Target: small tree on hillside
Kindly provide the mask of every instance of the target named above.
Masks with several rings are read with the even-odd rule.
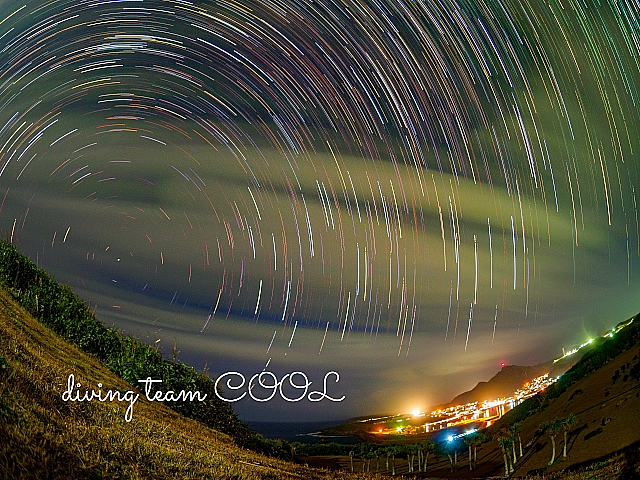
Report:
[[[369,458],[368,459],[368,454],[370,450],[370,445],[366,443],[361,443],[359,446],[359,450],[358,457],[362,459],[363,462],[362,469],[363,474],[365,472],[365,468],[368,462]]]
[[[392,460],[392,475],[395,475],[395,457],[396,455],[399,451],[399,446],[395,445],[390,445],[387,449],[387,457],[391,456]],[[388,469],[388,465],[387,463],[387,467]]]
[[[405,448],[403,445],[399,444],[393,446],[394,448],[394,468],[395,466],[395,457],[401,457],[403,456],[405,452]],[[395,467],[394,469],[394,476],[395,474]]]
[[[505,465],[505,478],[509,476],[513,471],[513,467],[510,463],[510,458],[509,453],[511,446],[513,442],[513,438],[507,434],[502,430],[497,439],[500,447],[502,451]]]
[[[475,440],[472,433],[464,436],[463,439],[464,444],[468,447],[468,456],[469,470],[473,470],[473,461],[472,450]]]
[[[513,447],[513,451],[514,463],[517,462],[517,458],[521,458],[523,455],[522,446],[522,442],[520,432],[522,428],[522,424],[520,422],[516,422],[509,426],[509,431],[512,435],[514,439]],[[516,438],[519,444],[519,457],[516,456]]]
[[[550,461],[547,465],[551,465],[555,462],[556,448],[555,439],[560,428],[562,424],[563,420],[559,418],[557,418],[552,421],[543,423],[541,426],[541,430],[548,433],[550,438],[552,442],[552,456]]]
[[[513,444],[513,438],[505,428],[502,428],[498,434],[498,446],[499,444],[502,451],[502,455],[504,459],[504,476],[507,477],[513,472],[513,464],[511,461],[511,456],[510,451]]]
[[[436,448],[436,443],[430,440],[425,440],[419,444],[423,454],[422,471],[427,472],[429,454],[435,452]]]
[[[458,453],[457,451],[459,447],[457,439],[452,439],[445,442],[444,447],[450,461],[451,467],[451,473],[455,473],[457,469],[457,459]]]
[[[415,455],[417,451],[417,445],[413,444],[409,444],[411,445],[407,445],[406,449],[407,457],[409,468],[409,473],[413,473],[414,471],[414,467]]]
[[[384,449],[379,447],[375,449],[374,452],[376,459],[376,472],[379,472],[380,466],[380,456],[385,455]]]
[[[575,424],[578,421],[573,413],[567,417],[562,420],[563,431],[564,435],[563,454],[563,458],[566,458],[567,454],[567,442],[568,432],[569,428]]]
[[[369,451],[364,454],[364,458],[366,462],[366,472],[370,472],[371,470],[370,463],[371,465],[371,461],[374,457],[378,457],[374,451]],[[363,473],[364,471],[364,464],[363,466]]]
[[[389,446],[381,448],[381,453],[382,451],[386,458],[386,470],[389,470],[389,458],[391,455],[391,450]]]
[[[491,436],[486,433],[482,432],[477,432],[474,434],[475,440],[475,442],[473,446],[474,448],[474,468],[477,468],[477,451],[478,447],[484,443],[490,442],[492,440]]]

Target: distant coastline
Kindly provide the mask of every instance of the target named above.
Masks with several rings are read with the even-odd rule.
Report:
[[[310,443],[308,444],[321,443],[357,444],[361,441],[354,436],[348,435],[330,435],[323,432],[328,429],[346,422],[347,420],[343,421],[337,420],[335,421],[301,422],[259,422],[251,421],[245,422],[254,432],[260,434],[269,439],[279,439],[291,442]]]

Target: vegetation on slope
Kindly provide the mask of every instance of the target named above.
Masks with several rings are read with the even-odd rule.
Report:
[[[264,456],[236,446],[230,437],[176,413],[163,404],[140,399],[135,405],[131,422],[125,420],[126,402],[72,402],[62,400],[69,374],[74,374],[84,387],[94,389],[100,383],[106,388],[122,391],[131,390],[131,386],[104,367],[94,356],[85,354],[34,319],[0,287],[0,478],[13,480],[46,479],[181,479],[291,480],[295,479],[330,480],[341,478],[365,478],[306,468],[287,461]]]
[[[151,391],[197,391],[207,395],[205,402],[174,402],[168,403],[174,410],[207,426],[230,435],[240,445],[261,452],[282,457],[291,457],[289,445],[267,440],[255,434],[237,418],[229,403],[224,402],[216,396],[215,383],[211,378],[180,362],[165,360],[157,349],[123,334],[114,328],[108,328],[98,321],[88,306],[74,294],[68,286],[58,284],[51,276],[37,266],[27,257],[19,253],[13,245],[5,241],[0,241],[0,283],[22,307],[42,323],[86,353],[93,355],[110,370],[130,384],[142,387],[137,381],[149,377],[163,382],[152,387]]]
[[[595,346],[580,359],[560,380],[545,391],[527,400],[509,412],[484,431],[488,436],[498,441],[502,449],[505,475],[528,473],[548,474],[569,469],[581,468],[605,459],[616,451],[617,459],[606,464],[609,474],[604,476],[588,474],[588,478],[637,478],[640,473],[640,442],[637,430],[637,423],[629,420],[637,418],[640,374],[640,314],[633,318],[621,323],[609,334],[593,342]],[[515,439],[512,428],[522,424],[522,437],[528,440],[523,458],[522,450],[516,457]]]

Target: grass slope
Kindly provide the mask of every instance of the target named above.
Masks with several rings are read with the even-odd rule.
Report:
[[[576,363],[560,380],[545,392],[531,398],[505,415],[484,433],[493,439],[478,448],[478,468],[472,472],[458,473],[469,478],[479,478],[504,475],[503,454],[496,439],[511,425],[519,421],[524,454],[515,464],[515,476],[527,475],[531,478],[584,478],[631,479],[640,478],[640,314],[632,321],[623,322],[626,326],[613,337],[602,340]],[[577,421],[568,428],[565,455],[564,429],[560,427],[555,438],[556,450],[555,461],[549,465],[552,455],[552,441],[549,434],[540,428],[544,423],[568,417],[572,413]],[[440,476],[449,476],[443,468],[431,473]],[[469,465],[461,446],[463,466]]]
[[[635,474],[628,478],[640,478],[639,446],[640,442],[640,382],[636,379],[631,378],[628,372],[635,365],[640,364],[640,341],[609,360],[602,366],[569,386],[558,397],[550,399],[546,405],[523,422],[522,434],[531,444],[523,459],[517,463],[517,472],[521,474],[536,471],[550,472],[572,468],[606,457],[614,452],[623,450],[627,465],[623,471]],[[552,465],[547,465],[551,457],[552,445],[549,435],[540,431],[540,425],[556,418],[564,418],[573,413],[578,421],[568,430],[567,445],[567,458],[563,457],[564,443],[562,428],[556,438],[557,451],[556,460]]]
[[[66,402],[62,400],[69,374],[73,374],[83,389],[97,389],[100,381],[105,389],[134,390],[131,386],[104,367],[96,358],[84,353],[58,336],[27,313],[4,289],[0,289],[0,479],[84,479],[99,478],[122,479],[310,479],[365,478],[357,475],[334,474],[261,455],[236,446],[230,437],[180,415],[163,404],[144,400],[144,395],[135,403],[131,422],[125,422],[126,402]]]
[[[157,348],[145,344],[112,328],[106,328],[94,315],[90,308],[66,286],[58,284],[48,273],[34,265],[29,258],[19,253],[15,247],[9,243],[0,240],[0,282],[18,303],[43,324],[68,341],[99,360],[110,370],[129,383],[138,385],[137,380],[149,377],[160,380],[165,391],[200,391],[207,395],[205,402],[177,402],[170,404],[173,409],[214,429],[229,434],[240,445],[271,454],[276,446],[252,434],[247,427],[240,422],[229,404],[217,398],[214,380],[209,377],[180,362],[164,360]],[[154,384],[152,391],[157,390],[158,384]],[[286,455],[286,451],[280,451],[280,455]]]

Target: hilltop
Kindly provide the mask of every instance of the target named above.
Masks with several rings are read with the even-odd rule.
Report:
[[[432,410],[479,401],[488,400],[510,396],[526,382],[547,373],[551,377],[559,377],[575,365],[584,354],[594,345],[590,344],[579,350],[578,355],[564,356],[557,360],[552,360],[532,366],[506,365],[488,381],[481,381],[472,389],[458,395],[446,404],[435,407]]]

